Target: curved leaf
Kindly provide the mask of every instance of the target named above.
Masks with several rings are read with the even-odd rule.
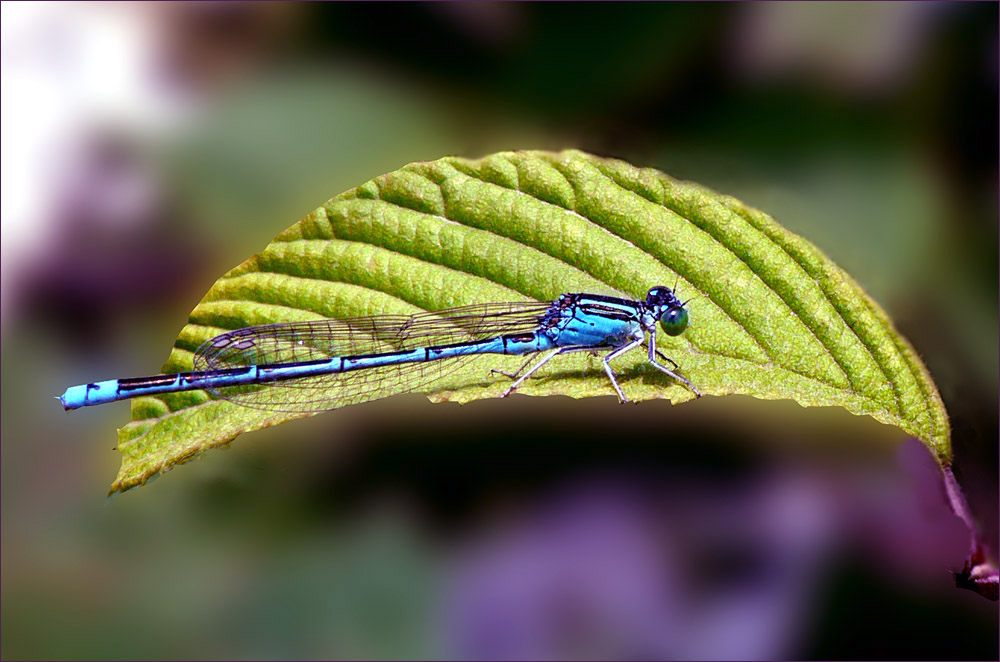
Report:
[[[549,300],[566,291],[603,292],[642,298],[650,286],[676,283],[683,298],[690,297],[691,327],[680,338],[661,337],[661,348],[705,395],[745,394],[768,399],[790,398],[805,406],[836,405],[897,427],[924,440],[943,464],[950,460],[949,428],[944,407],[926,368],[876,303],[854,281],[809,242],[784,229],[766,214],[698,185],[675,180],[657,171],[569,150],[563,153],[507,152],[474,161],[457,158],[411,164],[335,197],[277,236],[267,248],[220,278],[192,313],[162,371],[189,371],[197,345],[223,331],[256,324],[385,313],[408,313],[488,301]],[[111,491],[129,489],[207,449],[231,442],[238,434],[284,422],[302,415],[256,411],[191,392],[133,401],[132,422],[120,430],[118,447],[125,459]],[[595,358],[584,353],[561,357],[518,391],[533,395],[562,394],[577,397],[613,394]],[[464,401],[497,396],[503,386],[489,378],[489,368],[517,368],[518,357],[484,357],[425,391],[432,400]],[[692,393],[651,368],[638,350],[615,364],[629,399],[667,398],[676,403],[692,399]]]

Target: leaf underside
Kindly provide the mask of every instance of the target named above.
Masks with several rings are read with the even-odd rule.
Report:
[[[575,152],[502,152],[476,161],[453,157],[407,165],[335,197],[280,234],[266,249],[221,277],[192,312],[161,371],[168,373],[192,370],[193,353],[202,342],[227,330],[259,324],[391,313],[412,313],[483,302],[550,300],[565,292],[594,292],[641,298],[652,285],[677,285],[682,299],[697,297],[688,304],[692,324],[681,337],[660,336],[660,348],[706,396],[744,394],[766,399],[791,399],[805,406],[842,406],[854,414],[867,415],[922,439],[943,465],[950,461],[949,427],[943,403],[923,363],[880,308],[855,281],[806,240],[782,228],[767,214],[693,183],[677,181],[660,172]],[[199,391],[134,399],[131,422],[118,431],[123,463],[111,492],[129,489],[208,449],[229,444],[237,435],[304,416],[247,409]],[[585,353],[561,356],[518,390],[527,395],[607,396],[613,393],[597,359]],[[423,391],[432,401],[467,401],[499,395],[505,386],[489,376],[490,368],[517,369],[524,357],[490,356],[477,359]],[[642,351],[618,358],[615,369],[630,401],[664,397],[676,404],[694,398],[689,390],[648,366]]]

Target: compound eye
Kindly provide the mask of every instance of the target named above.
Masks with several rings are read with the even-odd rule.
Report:
[[[689,320],[687,309],[681,306],[668,309],[660,318],[660,324],[665,333],[671,336],[677,336],[683,333],[688,326]]]

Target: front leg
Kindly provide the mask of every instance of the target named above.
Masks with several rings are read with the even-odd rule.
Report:
[[[658,350],[656,350],[656,356],[665,361],[669,361],[673,365],[675,369],[679,369],[679,365],[672,359],[666,356]]]
[[[656,361],[656,355],[663,356],[656,349],[656,332],[655,328],[651,330],[649,338],[649,348],[648,357],[650,362],[658,369],[676,380],[680,381],[693,391],[698,398],[702,397],[701,393],[690,381],[661,364]],[[671,361],[677,367],[676,363],[670,359],[666,359]]]

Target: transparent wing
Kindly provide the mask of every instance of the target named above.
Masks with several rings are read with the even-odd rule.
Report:
[[[334,357],[377,354],[493,338],[503,334],[526,333],[535,331],[551,304],[543,302],[481,304],[412,315],[388,315],[257,326],[233,330],[209,340],[198,349],[193,362],[196,370],[206,370],[327,360]],[[442,378],[471,356],[384,366],[348,372],[208,390],[215,395],[242,405],[266,410],[311,413],[416,390]]]

